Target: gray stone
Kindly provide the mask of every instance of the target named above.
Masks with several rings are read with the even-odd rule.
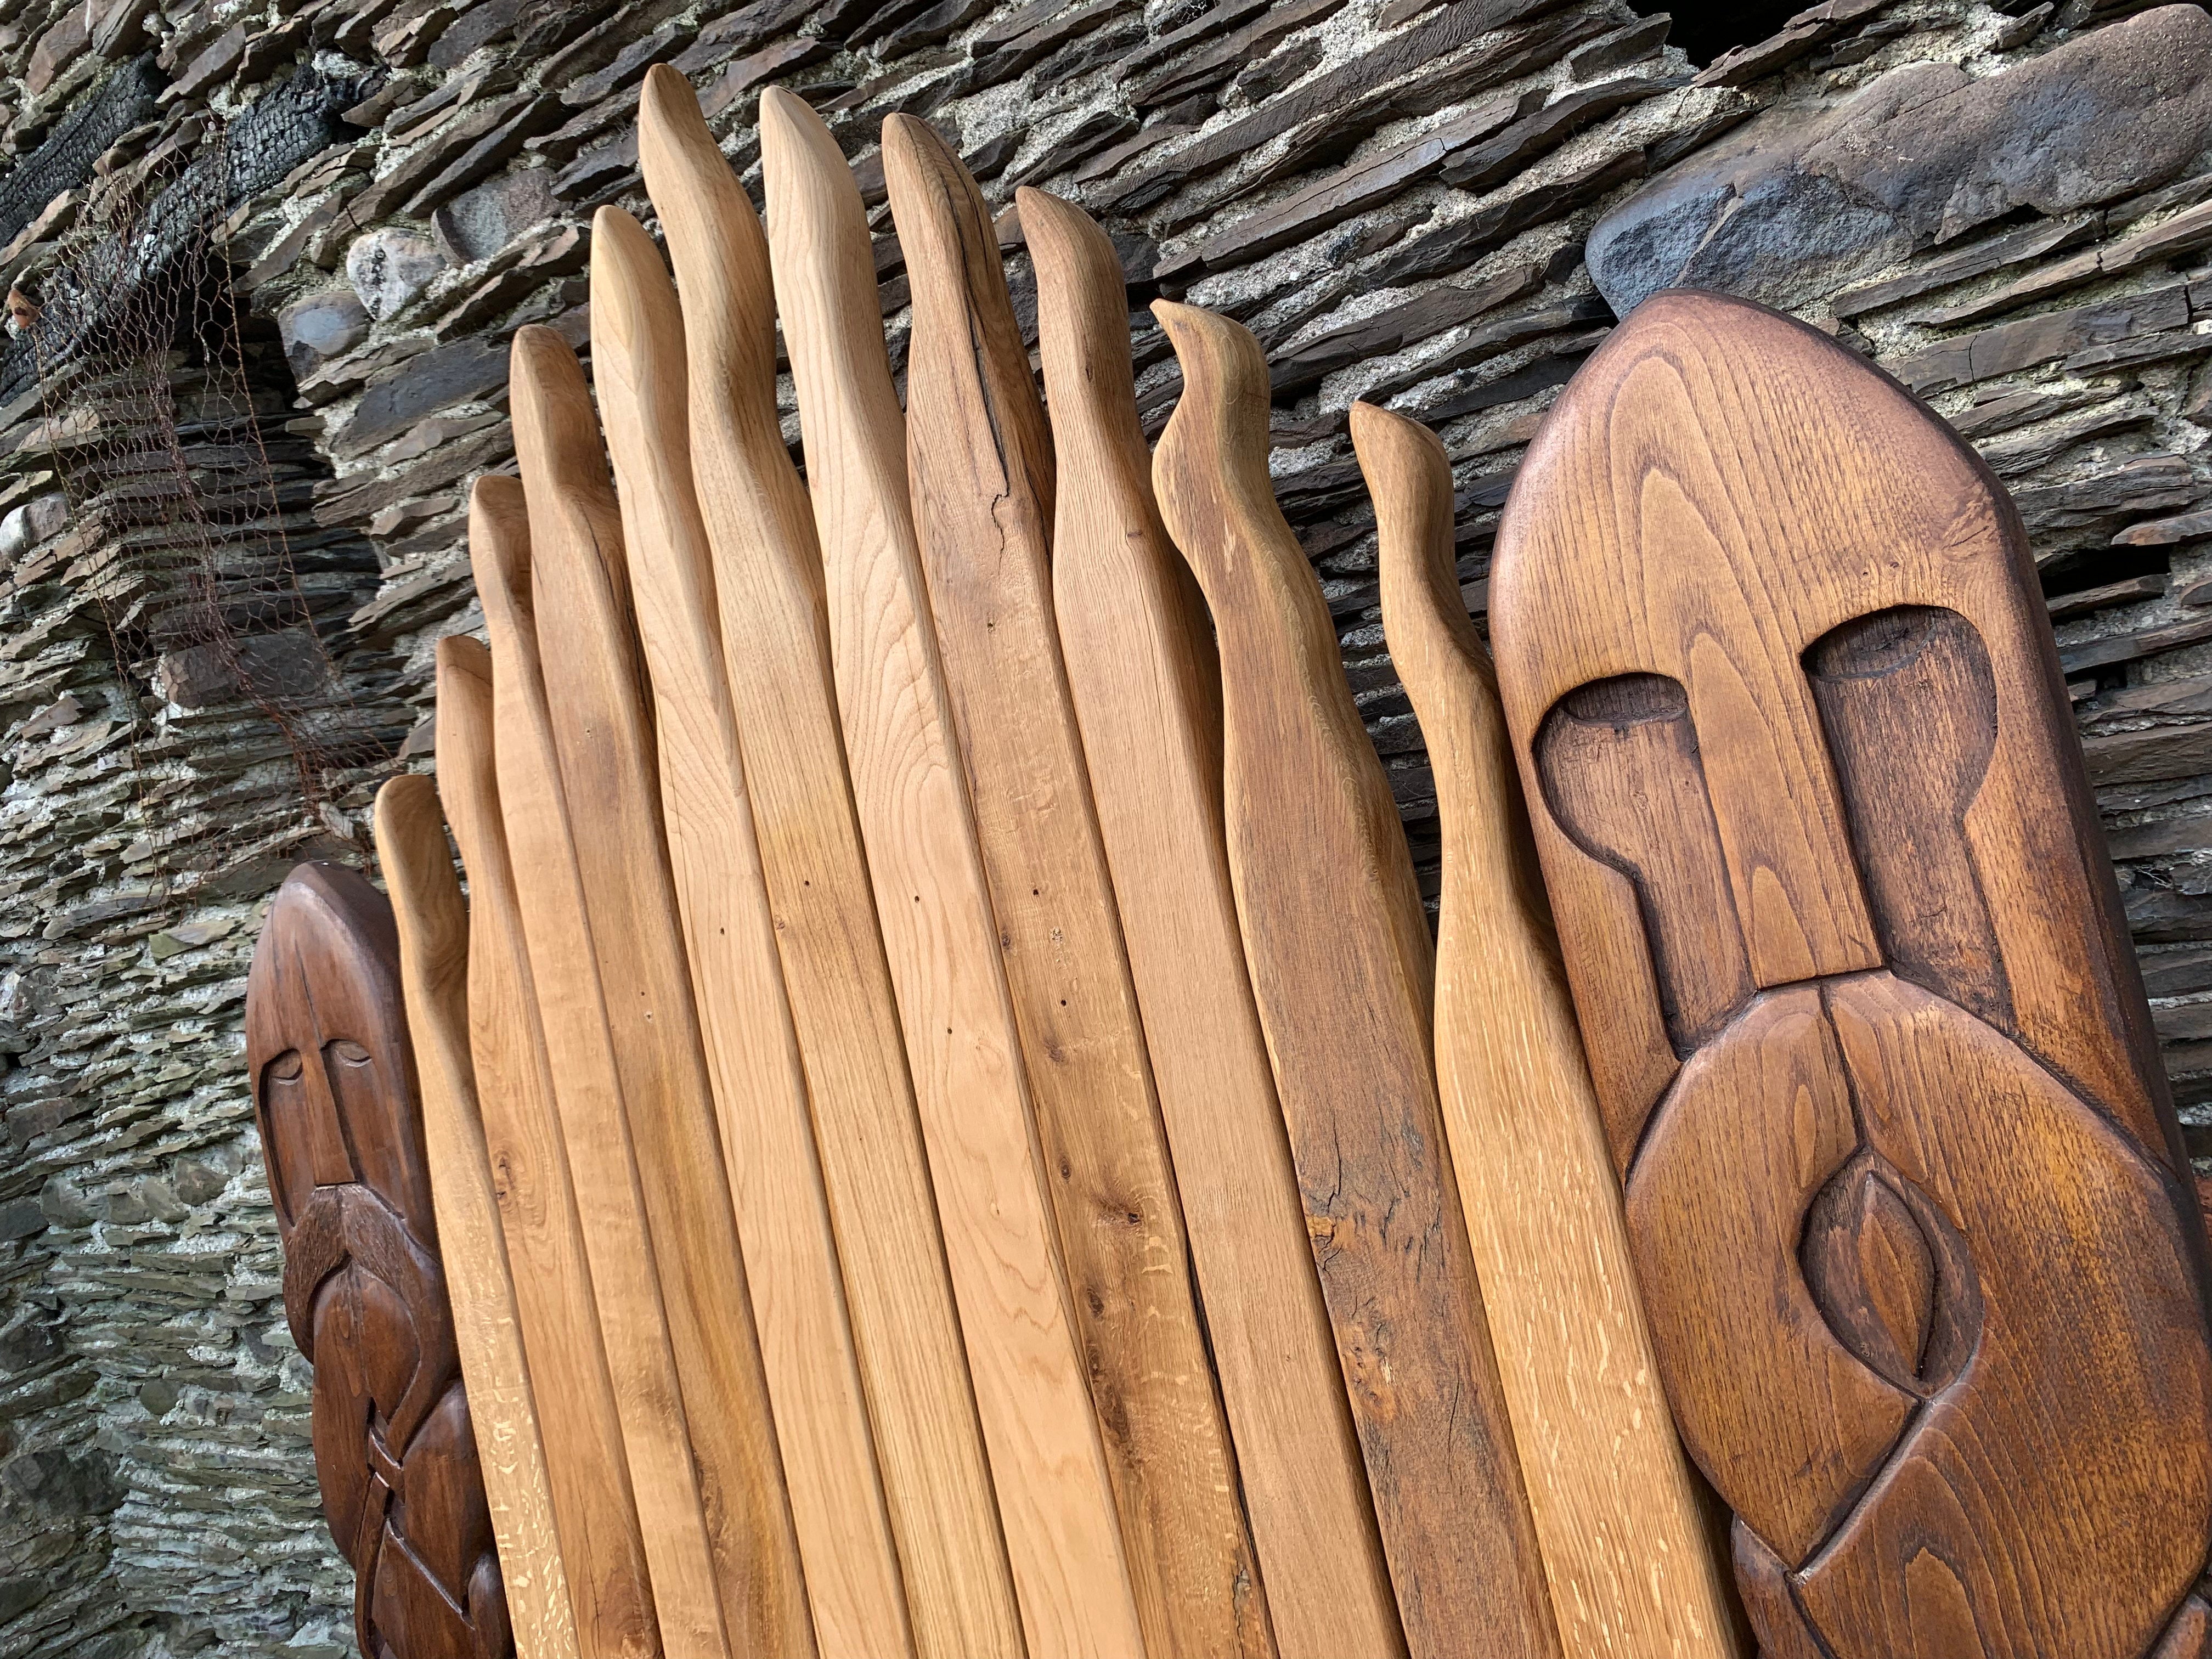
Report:
[[[346,275],[368,316],[381,322],[393,316],[422,292],[446,265],[446,259],[433,240],[416,233],[387,226],[356,240],[347,252]]]
[[[549,169],[527,168],[499,175],[461,194],[438,209],[433,217],[434,228],[449,258],[463,265],[490,258],[509,246],[518,235],[551,216],[556,209]]]
[[[507,385],[508,351],[504,343],[471,338],[421,354],[403,363],[391,376],[368,387],[336,443],[339,454],[356,455],[406,430],[420,419],[458,403],[487,398]]]
[[[40,1447],[22,1450],[0,1467],[0,1490],[8,1499],[51,1518],[111,1514],[122,1502],[127,1491],[118,1475],[113,1456],[94,1447],[75,1452],[57,1447]]]
[[[58,1175],[50,1178],[40,1191],[41,1207],[50,1224],[58,1227],[77,1228],[89,1225],[94,1218],[94,1212],[84,1194],[76,1184],[64,1176]]]
[[[66,496],[58,492],[36,497],[10,510],[0,521],[0,562],[12,563],[44,540],[58,532],[67,521],[68,507]]]
[[[2023,208],[2059,215],[2170,179],[2212,137],[2212,18],[2193,4],[2164,7],[2080,38],[2005,73],[1976,80],[1948,64],[1910,64],[1883,76],[1844,104],[1809,117],[1799,111],[1771,112],[1729,141],[1681,163],[1602,219],[1589,236],[1587,258],[1595,283],[1622,314],[1664,286],[1713,288],[1782,306],[1808,302],[1911,252]]]
[[[288,361],[296,379],[306,379],[329,360],[352,349],[368,337],[371,315],[361,298],[352,290],[333,288],[295,301],[278,311],[276,320]]]
[[[0,1241],[17,1241],[32,1237],[46,1230],[48,1224],[38,1199],[34,1197],[14,1200],[0,1206]]]
[[[217,1197],[227,1188],[234,1171],[209,1158],[194,1157],[178,1159],[172,1174],[172,1186],[178,1197],[188,1205],[206,1204]]]

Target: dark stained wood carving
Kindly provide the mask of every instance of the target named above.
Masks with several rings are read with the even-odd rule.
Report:
[[[396,932],[389,903],[362,875],[339,866],[302,864],[280,888],[258,945],[249,980],[246,1014],[249,1073],[285,1258],[284,1298],[293,1338],[315,1369],[311,1431],[324,1507],[335,1540],[356,1571],[356,1636],[365,1659],[501,1659],[515,1652],[438,1250],[414,1066],[402,1003]]]
[[[1662,294],[1639,309],[1578,375],[1533,445],[1499,533],[1491,606],[1499,678],[1614,1155],[1668,1398],[1692,1455],[1732,1510],[1738,1583],[1769,1659],[2156,1659],[2203,1651],[2211,1610],[2194,1594],[2212,1529],[2212,1364],[2204,1312],[2203,1233],[2017,516],[1980,462],[1905,392],[1823,336],[1757,307],[1714,295]]]

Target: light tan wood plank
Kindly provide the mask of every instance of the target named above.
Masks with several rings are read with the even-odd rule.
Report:
[[[951,976],[980,971],[972,912],[957,888],[964,807],[951,764],[905,485],[902,420],[890,379],[866,223],[857,187],[826,127],[800,99],[773,89],[763,97],[763,149],[775,278],[807,442],[809,489],[823,567],[829,647],[852,792],[902,1018],[941,1199],[973,1212],[975,1196],[994,1188],[1018,1205],[1021,1176],[1006,1164],[1004,1073],[1018,1062],[972,985]],[[1022,1618],[980,1443],[967,1437],[939,1445],[940,1478],[933,1492],[892,1483],[892,1525],[899,1540],[917,1650],[929,1659],[984,1659],[1024,1651]],[[794,641],[792,606],[813,603],[804,592],[779,601],[784,641],[802,676],[810,653],[818,684],[823,635],[817,623]],[[956,1077],[989,1086],[976,1103],[991,1116],[963,1133],[957,1121],[969,1103],[949,1091]],[[956,1273],[982,1266],[966,1254],[988,1236],[955,1227],[947,1241]],[[792,556],[800,568],[759,573],[763,586],[809,581],[801,541]],[[991,1163],[953,1184],[959,1150],[972,1139]],[[835,816],[817,811],[807,821],[828,837],[840,835]],[[818,713],[808,729],[817,768],[825,739]],[[1013,1211],[1006,1218],[1006,1242],[1018,1245],[1025,1223]],[[719,440],[701,444],[702,457],[731,453]],[[970,1334],[977,1348],[994,1337],[988,1325]],[[781,823],[764,841],[794,833]]]
[[[623,541],[589,394],[573,351],[550,329],[519,331],[512,355],[511,398],[532,545],[532,581],[548,710],[569,814],[568,825],[603,985],[605,1020],[621,1079],[674,1358],[726,1641],[740,1655],[811,1652],[811,1632],[683,944],[659,803],[655,750],[623,562]]]
[[[866,1088],[872,1097],[896,1101],[925,1133],[991,1474],[1031,1650],[1076,1654],[1133,1651],[1137,1632],[1104,1469],[1065,1299],[988,906],[941,710],[932,700],[879,710],[909,760],[892,789],[864,798],[861,811],[880,827],[873,860],[864,855],[835,702],[820,551],[806,495],[782,441],[775,400],[774,301],[768,246],[751,209],[678,73],[655,70],[648,76],[641,151],[684,290],[692,375],[691,440],[730,641],[727,666],[744,722],[746,761],[784,928],[779,935],[818,1066],[817,1093]],[[850,1224],[879,1249],[896,1242],[872,1223],[879,1200],[854,1204]],[[886,1366],[887,1387],[915,1392],[895,1361]]]
[[[1156,453],[1153,475],[1164,522],[1204,588],[1218,633],[1224,688],[1225,817],[1239,921],[1408,1644],[1416,1659],[1474,1653],[1562,1655],[1442,1127],[1432,1062],[1431,948],[1398,813],[1344,678],[1337,640],[1318,582],[1274,501],[1267,471],[1268,369],[1256,341],[1239,325],[1196,308],[1160,301],[1154,307],[1182,364],[1187,388]]]
[[[375,844],[392,898],[400,946],[400,976],[422,1097],[423,1148],[459,1355],[518,1659],[565,1659],[580,1652],[532,1382],[478,1112],[468,1042],[469,917],[453,866],[434,788],[427,776],[408,775],[390,779],[378,793],[374,817]]]
[[[1436,1058],[1445,1128],[1554,1608],[1567,1650],[1575,1655],[1719,1659],[1738,1653],[1724,1581],[1666,1403],[1631,1259],[1620,1198],[1566,985],[1490,662],[1462,599],[1454,551],[1454,481],[1443,447],[1425,426],[1363,403],[1353,404],[1351,431],[1377,515],[1383,617],[1389,650],[1415,709],[1435,771],[1444,842],[1436,981]]]
[[[468,877],[471,930],[467,988],[470,1046],[485,1139],[532,1376],[580,1650],[586,1659],[656,1659],[661,1651],[648,1570],[592,1281],[591,1268],[529,963],[496,781],[490,652],[481,641],[459,635],[439,641],[436,651],[436,750],[440,796]]]
[[[595,216],[592,268],[595,381],[617,481],[638,625],[654,696],[664,821],[740,1234],[818,1640],[828,1653],[889,1656],[908,1650],[903,1593],[878,1472],[870,1405],[887,1441],[926,1447],[968,1413],[939,1240],[893,1027],[888,1066],[818,1065],[802,1065],[725,664],[715,582],[689,456],[684,330],[673,289],[651,239],[621,210],[605,207]],[[836,1001],[801,982],[805,1035],[818,1037],[826,1022],[842,1048],[866,1039]],[[848,1297],[876,1384],[865,1394]],[[908,1480],[932,1481],[936,1471],[926,1462],[898,1469]]]
[[[713,1553],[691,1459],[688,1422],[667,1322],[625,1095],[604,1008],[601,974],[569,827],[568,796],[559,771],[534,617],[531,546],[522,486],[513,479],[480,478],[471,495],[471,560],[494,658],[495,733],[499,788],[532,969],[582,1224],[664,1648],[670,1654],[728,1655]]]
[[[1054,482],[1049,437],[1007,293],[994,233],[972,178],[925,123],[895,116],[884,124],[885,174],[915,300],[908,373],[908,457],[923,567],[1032,1093],[1077,1318],[1087,1352],[1145,1638],[1153,1651],[1264,1654],[1273,1650],[1236,1483],[1233,1452],[1199,1325],[1184,1230],[1052,617],[1048,550]]]
[[[1220,676],[1201,602],[1159,519],[1135,404],[1124,276],[1110,240],[1079,208],[1027,187],[1018,203],[1038,278],[1040,347],[1059,474],[1052,563],[1056,623],[1115,894],[1276,1640],[1285,1659],[1391,1655],[1404,1648],[1237,929],[1221,817]]]

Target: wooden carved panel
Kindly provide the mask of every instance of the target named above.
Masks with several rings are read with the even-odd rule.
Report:
[[[2200,1650],[2209,1610],[2195,1594],[2212,1527],[2212,1364],[2204,1310],[2203,1235],[2017,516],[1979,460],[1895,385],[1822,336],[1755,306],[1712,295],[1663,294],[1640,308],[1577,379],[1533,446],[1499,534],[1492,607],[1499,678],[1617,1165],[1664,1381],[1687,1448],[1732,1510],[1738,1584],[1770,1659],[2144,1659]]]
[[[294,1340],[315,1368],[311,1429],[324,1507],[334,1539],[356,1571],[356,1634],[365,1659],[503,1659],[515,1651],[437,1248],[415,1072],[400,994],[397,934],[388,901],[355,871],[312,862],[297,867],[280,889],[254,955],[246,1006],[249,1073],[285,1258],[284,1301]]]

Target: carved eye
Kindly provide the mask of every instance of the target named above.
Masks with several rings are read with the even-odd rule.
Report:
[[[1893,1184],[1895,1172],[1879,1170],[1869,1158],[1859,1158],[1846,1164],[1817,1195],[1808,1212],[1800,1259],[1808,1285],[1837,1337],[1863,1363],[1893,1383],[1917,1391],[1935,1320],[1938,1287],[1937,1256],[1911,1208]]]
[[[290,1082],[298,1079],[301,1075],[304,1068],[302,1057],[297,1050],[289,1050],[269,1063],[265,1074],[270,1082]]]
[[[362,1045],[348,1039],[337,1039],[331,1044],[328,1051],[333,1058],[343,1063],[354,1066],[368,1065],[372,1058],[369,1053]]]

